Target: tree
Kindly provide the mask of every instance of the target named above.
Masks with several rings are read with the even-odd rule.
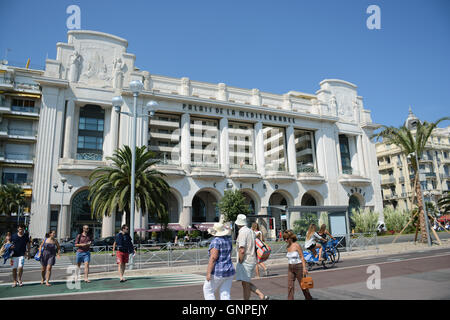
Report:
[[[381,138],[386,143],[393,144],[399,147],[406,156],[408,156],[414,153],[420,159],[425,149],[426,144],[432,133],[439,123],[445,120],[450,120],[450,117],[439,118],[436,122],[428,123],[427,121],[421,122],[416,118],[412,118],[413,122],[407,122],[402,126],[398,128],[391,126],[382,126],[382,130],[373,136],[377,139]],[[421,185],[419,179],[419,165],[416,160],[416,156],[410,156],[411,163],[415,176],[415,190],[419,212],[419,222],[421,233],[421,242],[427,242],[427,231],[425,227],[425,223],[424,204],[421,195]],[[410,116],[413,114],[410,110]]]
[[[19,211],[25,207],[26,203],[25,198],[25,194],[23,189],[20,185],[14,184],[7,184],[5,185],[0,185],[0,213],[4,213],[8,216],[11,216],[12,213],[16,213],[19,214]],[[11,228],[11,226],[8,227]]]
[[[116,150],[112,157],[106,157],[113,162],[110,166],[97,168],[91,173],[90,177],[89,194],[88,198],[90,202],[92,210],[92,215],[99,219],[112,214],[117,209],[120,211],[124,210],[127,215],[127,224],[129,224],[129,217],[131,209],[131,180],[132,154],[130,146],[124,146],[123,148]],[[167,213],[167,196],[169,193],[169,186],[163,178],[164,174],[152,168],[159,161],[154,159],[154,153],[148,150],[146,146],[136,147],[135,194],[136,211],[140,209],[143,215],[147,212],[158,221],[165,222]]]
[[[250,211],[249,206],[245,202],[245,198],[241,191],[236,189],[237,190],[225,190],[224,195],[218,204],[218,208],[223,216],[223,222],[234,222],[239,214],[249,215]]]
[[[294,226],[293,230],[296,234],[300,234],[303,238],[304,235],[305,237],[310,224],[314,223],[314,224],[318,225],[318,220],[317,215],[318,214],[314,213],[304,212],[306,213],[302,213],[301,218],[300,220],[295,220],[293,226]]]
[[[438,205],[442,213],[445,214],[450,212],[450,192],[448,191],[447,191],[442,198],[438,201]]]

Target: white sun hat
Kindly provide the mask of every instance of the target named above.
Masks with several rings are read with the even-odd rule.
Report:
[[[215,223],[213,227],[208,229],[208,233],[212,234],[211,235],[219,237],[223,236],[227,236],[231,235],[231,231],[228,227],[221,223]]]
[[[247,222],[246,215],[242,214],[239,214],[236,219],[235,224],[239,226],[247,226]]]

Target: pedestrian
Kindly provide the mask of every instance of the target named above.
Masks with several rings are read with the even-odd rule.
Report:
[[[30,238],[28,234],[29,233],[25,233],[25,225],[19,225],[16,233],[11,236],[11,242],[13,245],[11,248],[15,251],[12,255],[11,262],[13,278],[13,283],[12,287],[16,287],[18,283],[21,288],[23,285],[22,278],[23,272],[23,268],[26,255],[28,260],[30,259],[29,253],[30,247]]]
[[[2,258],[4,259],[4,263],[2,264],[5,264],[8,259],[13,255],[14,251],[13,248],[12,250],[13,245],[11,241],[11,233],[9,232],[7,232],[4,242],[0,250],[0,258]]]
[[[319,248],[319,254],[318,261],[322,261],[322,245],[319,243],[323,238],[316,232],[317,228],[316,224],[312,223],[309,227],[306,236],[305,247],[306,249],[311,251],[315,258],[317,258],[317,254],[316,249]]]
[[[296,242],[297,238],[292,230],[286,230],[283,234],[283,239],[287,244],[287,253],[286,257],[288,258],[288,300],[294,300],[295,279],[299,281],[300,286],[302,277],[306,277],[307,273],[308,273],[307,268],[303,254],[303,251],[300,245]],[[302,291],[306,300],[311,300],[313,299],[308,289],[302,289]]]
[[[91,259],[90,250],[90,246],[92,243],[92,236],[89,229],[89,225],[84,225],[81,233],[77,235],[74,246],[78,248],[76,254],[76,260],[78,268],[78,274],[80,274],[81,264],[84,263],[84,283],[90,283],[90,280],[88,279],[89,269],[90,257]]]
[[[55,237],[56,237],[56,230],[51,230],[46,236],[39,249],[39,253],[41,266],[41,284],[44,284],[44,280],[47,287],[51,286],[50,281],[52,267],[56,261],[56,257],[60,258],[60,247],[58,242]]]
[[[233,279],[235,274],[235,270],[231,258],[232,247],[231,232],[231,228],[224,226],[221,222],[215,223],[212,229],[208,229],[208,231],[213,237],[209,247],[209,261],[207,269],[206,277],[203,288],[205,300],[215,300],[215,292],[219,289],[220,295],[220,300],[230,300],[230,293]]]
[[[251,229],[247,227],[247,223],[246,216],[242,214],[239,214],[235,222],[236,225],[239,229],[238,237],[236,241],[237,253],[236,278],[237,281],[242,281],[243,293],[243,299],[248,301],[252,292],[258,295],[261,300],[267,300],[270,298],[265,295],[255,286],[251,282],[256,265],[257,260],[256,259],[255,234]]]
[[[260,259],[257,255],[257,262],[256,266],[255,271],[257,277],[260,278],[260,274],[259,270],[260,266],[264,271],[266,278],[268,275],[268,267],[263,263],[265,262],[260,261]],[[260,240],[264,242],[264,238],[262,233],[260,230],[258,223],[254,222],[253,224],[252,222],[252,231],[256,232],[255,233],[255,237]]]
[[[135,250],[132,242],[131,237],[129,234],[129,227],[126,225],[122,225],[121,230],[115,237],[115,241],[113,245],[113,249],[112,256],[116,255],[115,251],[116,245],[118,248],[117,254],[116,261],[118,265],[118,269],[120,280],[120,282],[124,282],[128,280],[123,278],[125,270],[126,264],[129,260],[129,253],[135,254]]]

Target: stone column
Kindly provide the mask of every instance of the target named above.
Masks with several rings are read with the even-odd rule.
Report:
[[[181,141],[180,146],[181,150],[180,155],[181,153],[181,164],[183,169],[188,171],[189,172],[190,171],[191,157],[190,152],[191,154],[190,147],[191,147],[190,140],[190,114],[186,113],[182,115],[181,120]]]
[[[262,175],[263,176],[265,176],[265,167],[264,146],[264,137],[262,123],[260,120],[259,122],[255,123],[255,147],[256,165],[258,173]]]
[[[192,224],[192,207],[184,206],[180,216],[179,224],[184,227],[188,227],[187,226]]]
[[[110,216],[104,216],[102,220],[102,228],[101,233],[103,238],[112,236],[114,235],[115,219],[115,212],[116,211],[112,212]]]
[[[365,177],[366,176],[366,172],[364,162],[364,151],[363,151],[361,135],[357,135],[359,136],[356,136],[356,150],[358,158],[359,169],[360,175]]]
[[[119,114],[112,108],[111,112],[110,121],[110,126],[111,134],[110,132],[111,141],[110,139],[111,144],[110,148],[111,152],[111,156],[114,153],[118,146],[119,123]]]
[[[220,119],[220,141],[219,145],[220,157],[221,168],[224,173],[225,173],[225,176],[229,176],[230,169],[229,152],[229,143],[228,124],[228,120],[227,118],[224,118]]]
[[[72,144],[73,132],[73,125],[75,121],[74,117],[75,109],[75,103],[73,99],[69,99],[67,103],[66,116],[65,120],[65,124],[64,143],[63,158],[72,158],[72,148],[73,142]]]
[[[295,143],[295,138],[294,129],[292,125],[291,125],[286,128],[287,146],[287,156],[289,171],[292,175],[297,176],[296,152]]]
[[[62,210],[62,212],[59,212],[58,223],[58,227],[57,238],[60,239],[65,239],[70,237],[70,229],[69,222],[70,214],[70,210],[68,205],[63,205]]]

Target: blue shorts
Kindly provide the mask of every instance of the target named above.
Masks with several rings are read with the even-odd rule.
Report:
[[[87,252],[76,252],[76,263],[89,263],[90,261],[90,253],[89,251]]]

